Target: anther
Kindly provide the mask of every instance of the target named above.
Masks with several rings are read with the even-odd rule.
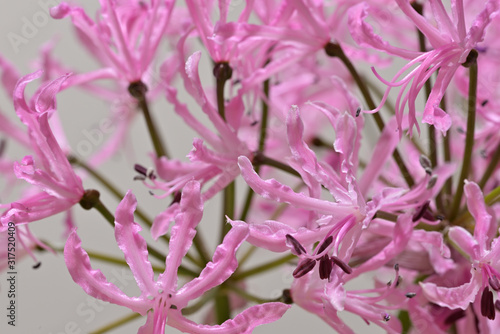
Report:
[[[178,191],[174,193],[174,197],[171,203],[170,202],[170,206],[174,204],[175,203],[180,203],[182,195],[182,192],[180,191]]]
[[[496,291],[499,291],[500,289],[500,282],[496,276],[494,275],[490,277],[489,278],[489,284],[492,289]]]
[[[391,317],[388,313],[384,313],[383,312],[382,317],[385,322],[388,322],[391,318]]]
[[[316,261],[312,259],[307,258],[300,261],[296,269],[294,270],[293,275],[294,278],[299,278],[305,275],[309,272],[315,267]]]
[[[294,250],[295,255],[299,255],[307,253],[306,252],[306,251],[299,241],[289,234],[287,234],[286,237],[286,243],[287,245],[292,247]]]
[[[432,173],[432,164],[428,157],[424,155],[420,155],[419,160],[419,161],[421,165],[424,169],[427,174],[431,175]]]
[[[484,100],[481,102],[481,106],[483,107],[486,106],[489,102],[489,100]]]
[[[427,184],[426,188],[428,189],[432,189],[435,185],[438,179],[438,176],[436,175],[432,175]]]
[[[481,302],[481,314],[491,320],[495,320],[495,311],[493,297],[493,293],[487,288],[489,287],[485,287],[482,293]]]
[[[335,256],[332,256],[331,259],[333,263],[334,264],[341,268],[346,274],[351,274],[352,272],[352,268],[347,264],[339,258]]]
[[[355,116],[358,117],[359,117],[359,116],[361,112],[361,107],[358,107],[356,111],[356,112]]]
[[[331,260],[329,259],[328,255],[325,254],[319,261],[319,271],[320,279],[329,279],[331,273],[333,269],[333,264]]]
[[[171,309],[177,310],[178,309],[176,305],[171,305],[170,308]]]
[[[324,241],[318,248],[316,254],[320,254],[329,246],[330,246],[333,241],[333,236],[328,236]]]
[[[430,204],[430,201],[426,201],[416,212],[412,217],[412,222],[415,222],[419,220],[423,217],[425,213],[428,209]]]
[[[416,295],[416,293],[412,292],[408,292],[410,293],[406,293],[405,296],[410,299],[415,297]]]
[[[39,262],[32,266],[33,269],[37,269],[40,268],[41,264],[41,262]]]

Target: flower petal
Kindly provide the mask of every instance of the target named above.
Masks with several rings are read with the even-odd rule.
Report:
[[[69,272],[75,282],[80,285],[87,294],[101,300],[130,308],[133,311],[145,315],[150,306],[147,299],[132,298],[127,296],[117,287],[113,284],[107,281],[105,277],[100,270],[93,270],[91,266],[88,254],[81,247],[81,241],[75,230],[70,235],[65,245],[64,254],[66,264]]]
[[[138,224],[134,222],[134,212],[137,206],[137,202],[135,197],[129,189],[117,208],[115,216],[115,237],[119,247],[125,255],[125,259],[131,270],[140,289],[145,296],[150,295],[154,295],[156,292],[154,280],[154,275],[151,264],[148,258],[147,244],[143,238],[139,233],[142,229]]]

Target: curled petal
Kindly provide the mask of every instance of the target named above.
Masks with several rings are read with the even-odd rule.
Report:
[[[133,311],[145,315],[147,311],[150,307],[148,301],[129,297],[123,293],[120,289],[113,284],[107,281],[105,277],[100,270],[93,270],[87,253],[81,247],[81,241],[76,232],[74,230],[70,235],[65,245],[64,254],[66,265],[74,281],[81,286],[86,293],[98,299],[112,303],[130,308]]]
[[[147,244],[143,238],[139,233],[142,229],[138,224],[134,222],[134,213],[137,203],[135,196],[129,190],[118,206],[115,217],[115,235],[118,245],[125,255],[125,259],[131,270],[141,291],[145,294],[154,295],[155,293],[154,274],[148,258]]]

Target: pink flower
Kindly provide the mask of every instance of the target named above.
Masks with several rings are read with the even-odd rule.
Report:
[[[409,132],[411,136],[414,125],[420,132],[416,117],[415,101],[419,92],[431,75],[439,69],[437,77],[425,106],[423,114],[423,122],[434,125],[438,129],[444,133],[451,127],[451,118],[438,106],[457,69],[465,62],[470,53],[483,39],[485,30],[493,16],[497,14],[499,5],[497,0],[488,0],[483,9],[471,24],[469,31],[466,30],[463,0],[452,0],[452,17],[447,13],[441,1],[437,0],[430,1],[434,18],[438,24],[437,28],[414,10],[410,4],[410,0],[396,0],[400,8],[425,36],[431,45],[433,50],[424,53],[406,50],[394,47],[381,39],[364,20],[367,16],[367,9],[366,4],[359,4],[351,10],[349,22],[352,35],[359,45],[368,46],[407,59],[412,60],[398,72],[391,81],[384,80],[375,72],[376,76],[389,87],[386,91],[380,106],[370,113],[379,111],[385,102],[392,87],[402,86],[396,100],[396,113],[398,121],[398,128],[401,132],[404,105],[408,104]],[[413,70],[403,78],[399,79],[403,74],[417,64]],[[410,84],[407,94],[403,93]]]
[[[290,306],[280,303],[268,303],[251,307],[233,319],[216,326],[198,325],[184,317],[181,311],[190,301],[199,297],[205,292],[224,282],[235,270],[237,266],[235,252],[248,235],[248,227],[243,224],[233,227],[215,251],[212,262],[208,263],[198,277],[178,288],[177,270],[190,247],[203,213],[203,206],[200,194],[200,183],[191,180],[184,188],[180,204],[180,211],[175,218],[175,223],[172,230],[165,270],[155,282],[152,268],[148,259],[147,244],[139,234],[141,227],[133,221],[133,215],[136,205],[136,200],[130,190],[117,208],[115,226],[115,237],[136,280],[141,292],[140,297],[128,297],[114,285],[108,282],[100,270],[92,270],[87,253],[81,247],[81,242],[75,230],[70,236],[65,247],[65,258],[68,269],[73,279],[77,283],[90,295],[101,300],[128,307],[133,311],[147,316],[146,324],[140,328],[138,333],[165,333],[165,323],[184,332],[195,333],[250,333],[256,326],[274,321],[280,318]]]
[[[100,0],[101,7],[99,20],[95,22],[88,17],[82,8],[63,3],[51,9],[52,18],[60,19],[70,15],[77,30],[80,40],[89,50],[95,56],[110,67],[113,73],[109,73],[109,68],[98,71],[103,78],[112,76],[117,77],[122,77],[129,82],[135,82],[140,80],[151,64],[170,19],[174,2],[170,0],[162,1],[150,1],[150,5],[143,1],[124,1]]]
[[[27,126],[32,150],[35,152],[34,156],[25,156],[21,163],[15,163],[14,172],[16,176],[41,189],[41,192],[10,204],[9,209],[1,216],[1,221],[4,226],[9,222],[26,223],[42,219],[67,210],[80,201],[84,193],[81,179],[76,175],[53,134],[48,121],[50,114],[55,111],[56,106],[55,97],[67,76],[62,77],[43,85],[32,98],[29,104],[25,101],[24,92],[25,88],[28,83],[40,77],[42,73],[39,71],[21,78],[14,90],[14,106],[17,114],[23,123]]]
[[[500,290],[500,243],[495,236],[499,227],[485,206],[483,195],[478,185],[472,182],[466,182],[465,189],[468,209],[475,221],[474,234],[472,235],[462,227],[452,226],[448,233],[449,238],[457,245],[463,254],[467,255],[471,264],[469,282],[459,286],[453,287],[438,286],[434,283],[421,283],[423,291],[428,300],[441,306],[453,309],[460,308],[464,310],[468,308],[471,303],[481,304],[481,314],[490,319],[495,319],[495,312],[493,296],[489,288],[496,291]],[[481,291],[481,298],[477,295]]]

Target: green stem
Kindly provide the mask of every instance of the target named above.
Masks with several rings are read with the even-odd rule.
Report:
[[[266,165],[269,166],[279,169],[297,177],[301,177],[299,173],[291,167],[288,165],[268,157],[264,155],[257,152],[257,153],[254,157],[253,162],[254,166]]]
[[[154,121],[150,112],[149,107],[146,96],[147,87],[140,80],[139,82],[131,83],[129,87],[129,91],[131,95],[137,99],[139,106],[143,113],[147,126],[150,135],[157,157],[165,156],[165,157],[169,158],[169,156],[164,146],[163,146],[159,131],[157,129]]]
[[[219,292],[215,298],[215,307],[216,323],[220,325],[221,324],[227,320],[231,318],[231,308],[229,298],[226,293],[222,291],[224,286],[225,285],[221,285],[218,289]]]
[[[477,82],[478,68],[476,59],[472,59],[470,63],[469,82],[468,107],[467,130],[465,142],[465,147],[462,167],[455,194],[450,211],[449,217],[449,221],[453,221],[456,217],[459,211],[460,206],[464,189],[464,181],[469,173],[474,143],[475,120],[476,116],[476,100]],[[477,51],[472,50],[467,59],[472,58],[471,54],[475,52],[477,58]]]
[[[114,229],[115,227],[115,220],[114,216],[99,199],[94,205],[94,207],[106,220]]]
[[[255,267],[243,272],[239,273],[235,273],[232,277],[232,281],[236,281],[244,279],[261,273],[275,268],[291,261],[297,258],[294,254],[291,254],[284,256],[275,260]]]
[[[233,181],[224,189],[223,196],[223,213],[222,218],[221,233],[220,242],[222,242],[225,236],[229,231],[231,229],[231,225],[226,222],[226,216],[234,220],[235,214],[235,195],[236,197],[235,181]]]
[[[102,334],[121,326],[137,318],[141,317],[141,315],[137,313],[133,313],[129,315],[115,321],[97,330],[90,333],[91,334]]]
[[[373,219],[378,218],[394,222],[397,222],[398,216],[394,214],[380,210],[378,211],[377,211]]]
[[[181,313],[185,316],[196,313],[199,310],[204,306],[205,306],[207,302],[214,298],[218,289],[211,289],[202,296],[196,303],[191,306],[183,308]]]
[[[98,181],[120,201],[126,196],[114,185],[101,174],[97,171],[82,161],[73,156],[69,156],[68,159],[70,162],[72,164],[80,167],[86,171],[94,178]],[[135,213],[148,227],[152,227],[152,221],[141,209],[137,207]]]
[[[82,168],[103,185],[107,189],[120,201],[126,196],[122,192],[102,175],[97,171],[92,168],[82,161],[73,156],[69,156],[68,159],[70,163],[78,166]],[[137,206],[134,214],[146,224],[150,229],[152,226],[152,220]],[[194,264],[203,269],[207,262],[202,263],[202,261],[195,258],[190,254],[188,253],[185,257]],[[169,237],[166,235],[162,235],[161,238],[163,240],[167,243],[169,243]],[[202,241],[195,237],[193,241],[195,247]]]
[[[228,284],[230,285],[226,285],[227,288],[234,292],[248,301],[254,302],[258,304],[262,304],[270,302],[276,302],[280,300],[280,298],[276,299],[265,299],[254,295],[249,293],[249,292],[236,286],[232,284]]]
[[[225,112],[225,108],[224,89],[226,81],[230,79],[232,75],[232,70],[227,62],[215,63],[213,73],[216,79],[216,91],[218,110],[219,114],[224,121],[226,121]],[[234,220],[235,200],[235,181],[233,181],[223,190],[223,206],[220,239],[221,243],[231,227],[226,221],[226,215]],[[229,299],[227,295],[222,293],[222,285],[217,289],[218,293],[215,299],[215,310],[216,320],[219,325],[231,317],[231,311]]]
[[[500,160],[500,143],[499,143],[487,168],[482,178],[481,179],[478,184],[481,189],[483,189],[489,179],[495,170]]]
[[[269,98],[270,83],[269,79],[264,81],[263,88],[264,95],[265,97],[262,101],[262,115],[260,125],[260,132],[258,144],[258,152],[265,152],[265,142],[267,134],[268,115],[269,107],[267,103],[267,99]],[[255,192],[249,187],[248,187],[242,212],[239,219],[243,221],[247,218],[251,205]],[[255,172],[259,175],[260,169],[260,165],[255,167]]]
[[[433,168],[437,166],[436,135],[435,126],[431,125],[428,128],[429,145],[428,150],[428,156],[431,162]],[[417,31],[419,44],[419,48],[421,52],[426,52],[425,40],[425,36],[418,28]],[[430,95],[432,87],[431,86],[431,82],[430,78],[424,83],[426,102]],[[415,1],[412,5],[415,10],[421,15],[423,14],[423,6]]]
[[[239,267],[243,267],[244,263],[246,263],[251,256],[256,252],[258,248],[252,245],[251,245],[247,251],[244,254],[238,261],[238,265]]]
[[[326,53],[330,56],[339,58],[344,64],[355,81],[368,106],[372,110],[377,108],[364,81],[360,76],[350,60],[343,51],[340,45],[331,43],[328,43],[325,49]],[[409,188],[412,188],[415,183],[400,154],[397,148],[393,151],[393,157],[405,180]],[[373,117],[381,133],[385,125],[383,120],[379,113],[372,113]]]

